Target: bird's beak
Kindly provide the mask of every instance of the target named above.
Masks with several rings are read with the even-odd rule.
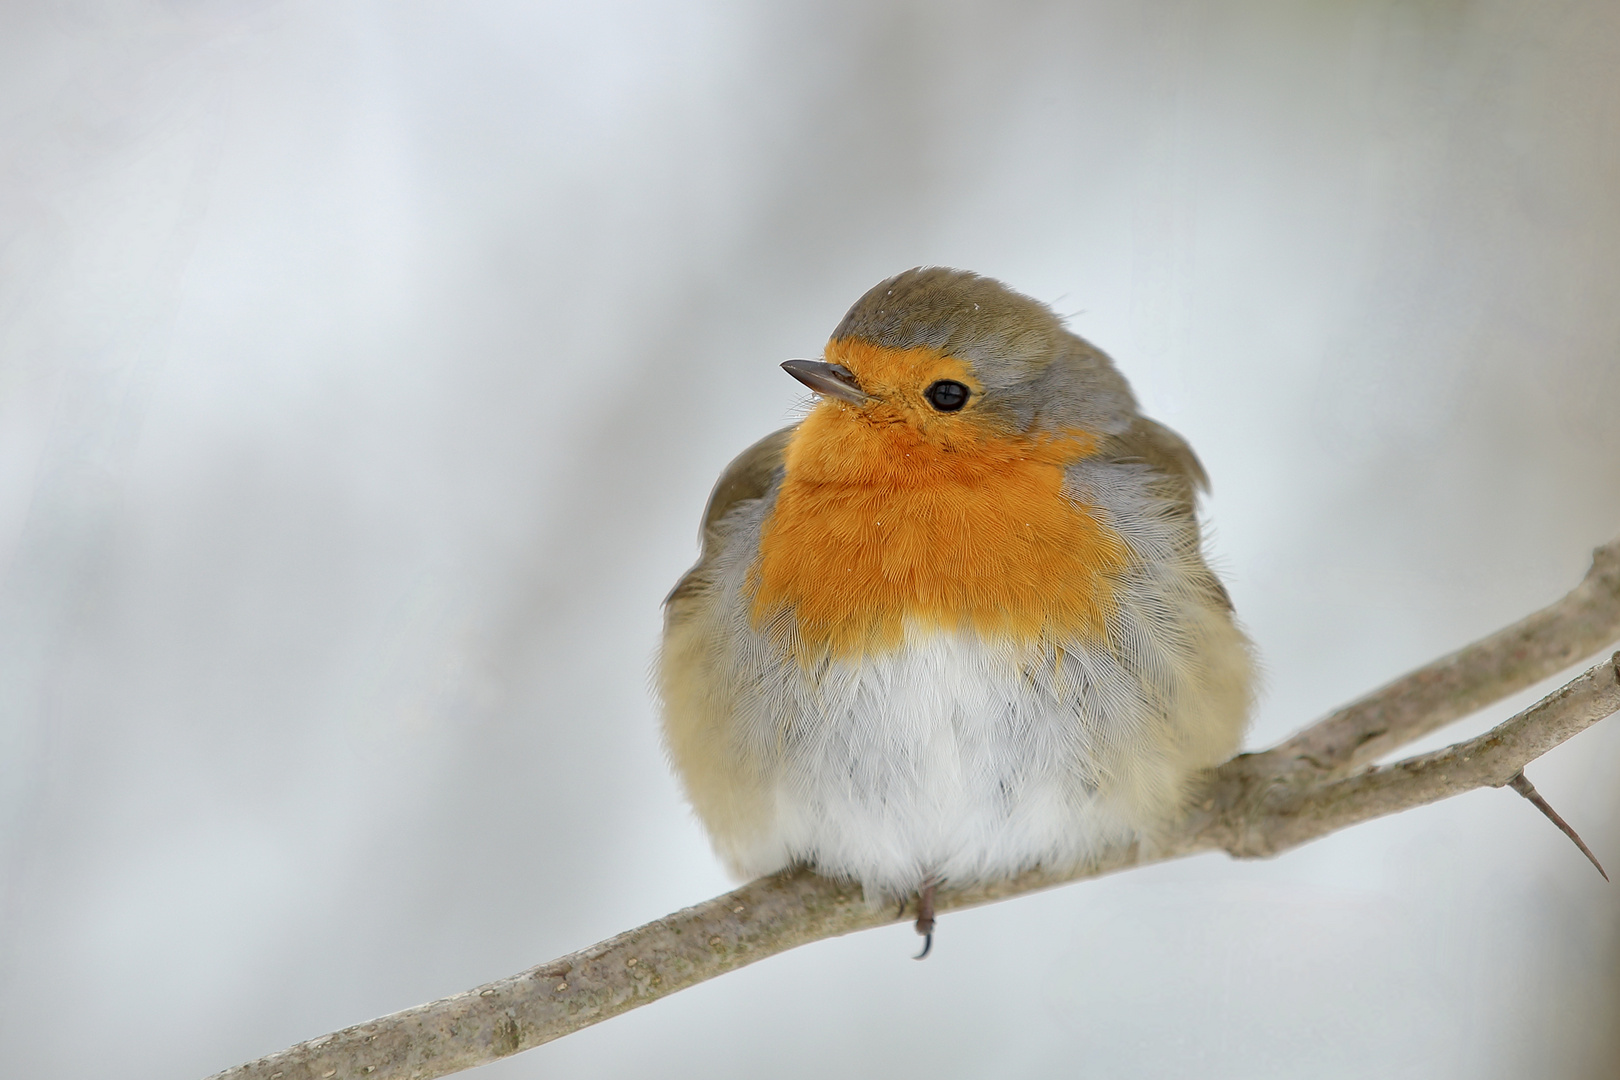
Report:
[[[860,388],[853,374],[841,365],[802,359],[791,359],[781,365],[784,370],[818,394],[835,397],[858,406],[867,404],[871,399]]]

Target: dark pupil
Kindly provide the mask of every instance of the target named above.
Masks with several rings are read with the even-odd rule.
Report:
[[[969,390],[964,384],[950,380],[941,380],[933,383],[925,390],[925,396],[937,410],[949,412],[961,409],[968,400]]]

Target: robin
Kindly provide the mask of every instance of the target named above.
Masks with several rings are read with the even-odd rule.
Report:
[[[1180,809],[1192,775],[1235,753],[1251,706],[1254,662],[1224,587],[1204,561],[1194,500],[1208,478],[1184,439],[1141,413],[1129,387],[1107,355],[1066,329],[1047,307],[988,278],[949,268],[915,268],[880,283],[857,301],[834,331],[821,360],[789,360],[781,366],[820,397],[803,421],[759,440],[725,469],[703,514],[701,558],[668,595],[658,677],[667,749],[687,795],[728,869],[745,880],[797,864],[859,883],[871,900],[919,899],[918,931],[931,941],[934,889],[1004,879],[1032,866],[1071,867],[1109,846],[1146,837]]]

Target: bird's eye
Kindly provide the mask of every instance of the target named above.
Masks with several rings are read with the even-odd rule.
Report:
[[[925,397],[936,410],[944,412],[951,412],[959,410],[965,405],[970,395],[970,391],[964,384],[951,380],[939,380],[928,386],[925,391]]]

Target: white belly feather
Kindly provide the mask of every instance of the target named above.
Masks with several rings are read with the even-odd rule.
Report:
[[[780,862],[773,848],[888,893],[909,891],[928,876],[952,883],[1001,877],[1036,863],[1069,863],[1131,832],[1128,820],[1099,803],[1091,762],[1095,731],[1051,692],[1052,660],[1007,646],[993,647],[976,638],[913,629],[898,652],[856,664],[835,664],[796,692],[810,708],[783,746],[774,790],[775,835],[762,838],[766,862]]]

